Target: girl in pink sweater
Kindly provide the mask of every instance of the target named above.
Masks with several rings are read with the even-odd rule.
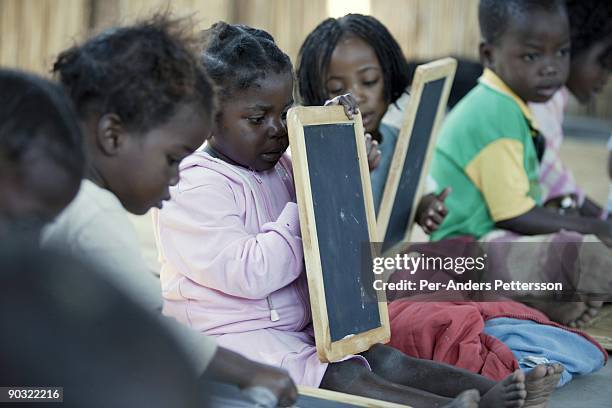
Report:
[[[197,330],[217,338],[219,344],[256,360],[285,368],[297,383],[418,406],[439,406],[466,407],[477,406],[492,407],[502,406],[517,407],[536,401],[546,401],[563,368],[557,365],[541,366],[526,375],[519,370],[498,383],[466,371],[435,362],[411,358],[387,346],[377,345],[360,355],[347,356],[343,361],[330,364],[321,363],[316,355],[291,162],[285,152],[288,147],[286,115],[293,102],[293,75],[290,60],[276,45],[269,33],[248,27],[218,23],[204,33],[206,44],[204,60],[208,73],[220,88],[220,106],[212,136],[207,146],[181,162],[181,180],[171,191],[172,199],[156,216],[156,232],[162,263],[161,275],[165,313]],[[353,99],[345,96],[339,100],[349,111],[356,110]]]

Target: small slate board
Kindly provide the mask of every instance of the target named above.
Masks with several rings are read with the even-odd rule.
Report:
[[[337,361],[350,354],[355,354],[366,350],[375,343],[388,341],[390,333],[385,299],[372,289],[373,275],[371,264],[376,250],[368,244],[375,241],[375,219],[364,138],[360,114],[352,121],[348,120],[342,107],[297,107],[289,111],[289,133],[309,288],[318,355],[322,361]]]
[[[378,236],[384,238],[382,249],[385,256],[392,256],[399,252],[408,238],[414,221],[417,206],[423,191],[424,181],[428,173],[430,160],[437,137],[437,131],[444,114],[456,67],[456,59],[446,58],[417,67],[411,90],[411,94],[385,186],[377,220]]]

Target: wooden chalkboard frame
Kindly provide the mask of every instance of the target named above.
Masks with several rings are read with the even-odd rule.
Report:
[[[405,243],[409,240],[413,225],[417,206],[423,192],[425,180],[427,176],[440,125],[445,113],[448,99],[456,70],[457,62],[454,58],[444,58],[417,67],[411,86],[410,96],[398,138],[384,189],[377,220],[377,234],[381,241],[385,239],[403,168],[413,130],[423,91],[428,83],[442,79],[445,81],[439,102],[427,149],[426,157],[422,167],[416,192],[412,204],[410,217],[402,240],[388,249],[384,251],[384,256],[394,256],[404,249]]]
[[[350,394],[342,393],[319,388],[315,388],[303,386],[299,386],[298,389],[299,394],[302,395],[350,405],[356,407],[379,408],[410,408],[409,406],[401,404],[363,397]]]
[[[300,222],[309,290],[316,346],[319,359],[324,362],[336,362],[349,355],[367,351],[373,344],[389,342],[390,336],[390,326],[386,298],[383,291],[376,291],[381,326],[362,333],[356,333],[350,337],[332,342],[324,285],[317,230],[308,163],[304,127],[309,125],[354,124],[354,137],[357,153],[370,242],[376,242],[376,223],[361,114],[356,115],[353,121],[348,119],[342,106],[315,107],[305,107],[301,106],[290,109],[288,116],[289,135]],[[377,250],[372,246],[372,251]]]

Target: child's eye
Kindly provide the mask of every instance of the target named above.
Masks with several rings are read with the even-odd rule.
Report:
[[[363,84],[368,87],[376,85],[378,83],[379,79],[377,78],[378,79],[368,81],[364,81]]]
[[[561,48],[557,53],[559,57],[565,57],[570,55],[570,48],[568,47],[563,47],[565,48]]]
[[[532,62],[536,60],[538,56],[538,54],[536,53],[527,53],[522,56],[522,59],[526,62]]]
[[[328,90],[328,92],[330,96],[337,96],[343,93],[343,88],[334,88],[336,89],[332,89]]]
[[[248,117],[247,120],[252,124],[258,125],[262,123],[264,118],[264,116],[258,116],[254,117]]]

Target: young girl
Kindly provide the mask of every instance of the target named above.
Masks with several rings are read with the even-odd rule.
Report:
[[[85,157],[82,145],[82,137],[71,102],[60,87],[46,80],[27,73],[0,69],[0,238],[3,242],[20,237],[38,241],[41,228],[55,218],[69,203],[77,193],[84,170]]]
[[[74,201],[45,233],[43,244],[82,256],[98,265],[109,280],[146,308],[159,315],[162,304],[159,282],[142,259],[137,237],[125,211],[141,214],[169,199],[169,187],[179,182],[178,167],[181,160],[202,145],[210,130],[214,107],[214,94],[212,86],[191,47],[194,42],[184,22],[160,16],[132,26],[114,28],[62,53],[54,65],[54,71],[77,107],[78,116],[85,133],[86,147],[90,161],[78,195]],[[190,330],[171,319],[163,319],[187,350],[198,372],[218,381],[233,383],[243,388],[262,386],[270,389],[283,404],[291,404],[298,393],[287,374],[277,369],[246,360],[237,354],[217,347],[213,340]]]
[[[361,355],[348,356],[341,362],[326,364],[319,362],[315,348],[295,193],[290,159],[284,153],[288,146],[286,115],[293,102],[293,78],[291,61],[276,45],[269,33],[244,26],[218,23],[204,33],[205,49],[203,58],[208,71],[220,90],[220,108],[209,144],[205,149],[192,155],[181,163],[181,181],[171,189],[172,199],[157,215],[156,225],[159,250],[163,265],[161,275],[165,312],[197,330],[216,337],[218,343],[254,359],[287,369],[297,383],[419,406],[476,406],[480,392],[482,406],[520,406],[537,398],[545,401],[559,377],[560,365],[540,366],[527,376],[518,370],[497,384],[480,376],[434,362],[413,359],[383,345],[377,345]],[[472,388],[478,391],[463,391]]]
[[[326,100],[344,93],[350,92],[357,100],[362,116],[365,131],[371,134],[382,154],[378,167],[370,172],[375,208],[378,212],[398,136],[399,130],[381,122],[389,106],[394,103],[405,93],[410,81],[409,67],[399,45],[383,24],[373,17],[356,14],[349,14],[339,19],[330,18],[319,24],[307,37],[300,50],[297,70],[299,91],[305,105],[320,105]],[[443,202],[450,190],[444,190],[439,196],[428,194],[422,197],[417,209],[416,220],[426,233],[434,232],[447,214]]]
[[[607,214],[600,206],[587,197],[576,184],[570,170],[564,167],[558,154],[563,140],[562,124],[570,92],[581,104],[586,104],[598,93],[602,90],[612,69],[612,3],[602,0],[567,1],[568,13],[570,20],[572,50],[569,76],[565,86],[553,96],[550,101],[544,104],[531,103],[530,106],[546,140],[546,149],[540,167],[540,181],[544,201],[566,212],[578,209],[581,215],[606,218]]]

